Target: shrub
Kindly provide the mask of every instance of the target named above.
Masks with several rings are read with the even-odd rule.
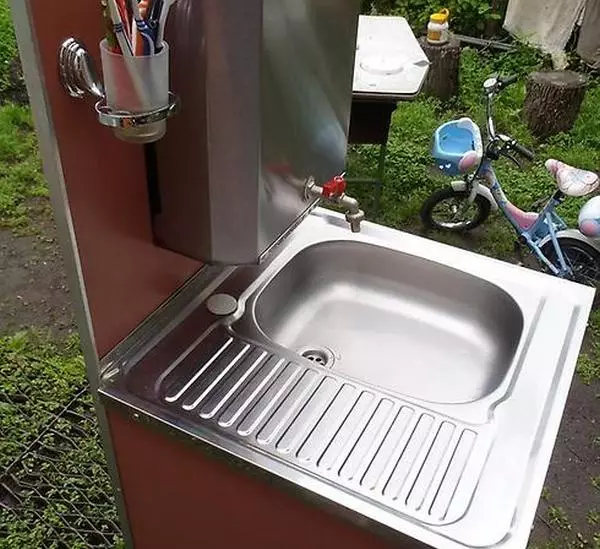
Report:
[[[489,22],[497,22],[503,19],[507,1],[503,0],[363,0],[362,7],[364,13],[392,15],[400,15],[407,19],[417,34],[422,34],[427,24],[430,14],[437,12],[440,8],[447,7],[451,12],[451,26],[455,32],[470,35],[482,35]]]

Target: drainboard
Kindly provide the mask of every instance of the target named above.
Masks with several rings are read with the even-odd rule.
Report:
[[[166,406],[238,442],[246,444],[365,499],[432,525],[442,525],[458,520],[467,510],[492,441],[492,425],[470,425],[365,386],[327,369],[328,349],[306,349],[300,352],[311,361],[293,360],[238,336],[219,326],[189,349],[162,374],[156,386],[160,398]]]

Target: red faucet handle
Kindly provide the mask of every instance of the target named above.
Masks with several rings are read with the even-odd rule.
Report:
[[[338,197],[344,194],[346,190],[347,183],[343,175],[338,175],[323,185],[323,191],[322,195],[326,198]]]

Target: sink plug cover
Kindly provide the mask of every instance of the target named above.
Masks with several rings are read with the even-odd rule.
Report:
[[[226,316],[232,314],[237,310],[238,304],[237,299],[230,295],[226,294],[215,294],[207,300],[206,307],[212,313],[219,316]]]

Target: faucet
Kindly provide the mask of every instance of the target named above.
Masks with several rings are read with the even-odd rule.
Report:
[[[352,232],[357,233],[361,231],[361,223],[365,218],[365,213],[360,207],[358,200],[347,195],[345,192],[347,185],[345,178],[345,173],[333,178],[322,186],[317,185],[315,181],[312,177],[307,180],[305,188],[305,194],[307,198],[312,197],[317,197],[330,203],[346,209],[345,216],[346,220],[349,224]]]

